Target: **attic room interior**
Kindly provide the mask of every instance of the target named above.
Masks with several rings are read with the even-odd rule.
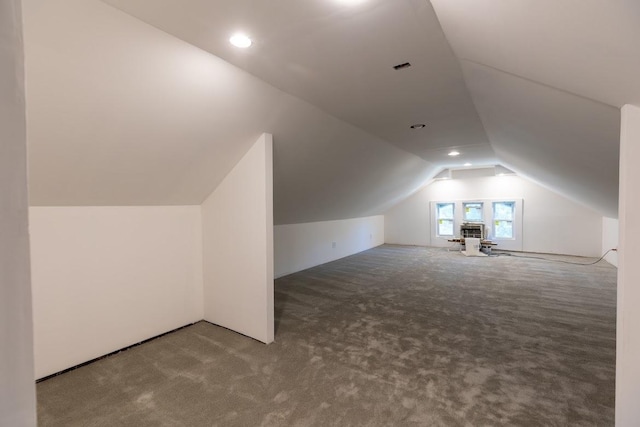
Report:
[[[58,425],[638,425],[640,389],[640,287],[640,230],[633,218],[640,204],[634,185],[640,178],[640,87],[640,3],[633,0],[539,2],[532,0],[279,0],[271,3],[248,0],[0,0],[0,174],[0,272],[0,426]],[[457,241],[468,222],[480,225],[486,256],[464,256]]]

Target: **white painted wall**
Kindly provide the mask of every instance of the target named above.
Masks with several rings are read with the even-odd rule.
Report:
[[[622,109],[620,155],[620,188],[619,223],[620,227],[618,261],[617,349],[616,378],[616,427],[637,426],[640,419],[640,345],[640,278],[640,224],[636,215],[640,210],[640,194],[637,187],[640,180],[640,168],[636,165],[640,159],[640,107],[626,104]]]
[[[0,0],[0,426],[36,426],[35,386],[34,381],[31,295],[29,268],[28,204],[23,56],[20,0]]]
[[[603,254],[613,248],[617,248],[619,241],[619,223],[618,219],[603,217],[602,230],[602,252]],[[618,252],[612,251],[605,256],[605,260],[614,266],[618,266]]]
[[[273,285],[273,189],[272,136],[264,133],[210,196],[202,204],[204,283],[204,319],[267,343],[272,342],[274,338]]]
[[[370,217],[331,221],[284,225],[274,227],[275,253],[275,276],[279,277],[351,255],[380,245],[384,243],[384,216],[374,216]]]
[[[35,354],[36,377],[40,378],[171,330],[202,319],[201,215],[199,206],[176,206],[172,207],[34,207],[30,208]]]
[[[563,197],[519,176],[509,175],[468,179],[439,180],[435,181],[414,195],[385,213],[385,243],[408,244],[427,246],[444,246],[451,245],[444,239],[431,238],[436,223],[430,212],[430,202],[439,201],[476,200],[480,199],[493,200],[523,200],[522,250],[530,252],[567,254],[586,256],[600,256],[602,247],[602,215]]]

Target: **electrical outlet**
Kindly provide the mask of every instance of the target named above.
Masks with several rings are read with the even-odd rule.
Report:
[[[332,248],[336,248],[336,242],[332,242]]]

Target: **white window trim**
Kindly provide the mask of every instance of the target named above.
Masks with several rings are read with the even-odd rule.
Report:
[[[482,201],[463,201],[462,204],[462,217],[464,222],[484,222],[485,214],[484,210],[485,206],[484,202]],[[470,205],[472,204],[479,204],[480,206],[481,214],[481,218],[478,220],[472,220],[466,219],[466,205]]]
[[[516,232],[517,210],[518,205],[517,200],[505,199],[501,199],[499,200],[495,200],[491,202],[491,209],[492,213],[491,218],[492,218],[491,223],[492,230],[495,230],[495,221],[506,221],[511,222],[512,228],[512,237],[496,237],[494,233],[493,240],[500,241],[512,241],[516,240]],[[513,215],[511,220],[505,219],[497,219],[495,216],[495,203],[513,203]]]
[[[436,237],[442,237],[451,238],[455,236],[456,224],[456,203],[452,201],[453,202],[436,202],[435,207],[435,217]],[[446,204],[450,204],[453,208],[453,214],[452,218],[439,218],[439,211],[438,206]],[[451,221],[452,225],[452,234],[440,234],[440,220]]]
[[[454,199],[429,200],[429,213],[428,224],[430,224],[429,237],[429,245],[436,247],[448,247],[452,245],[448,241],[452,236],[439,236],[437,226],[437,204],[446,203],[454,203],[454,238],[459,236],[459,225],[463,222],[463,214],[462,209],[463,203],[472,202],[483,202],[483,214],[486,236],[490,239],[495,240],[493,236],[493,202],[515,201],[514,222],[514,239],[500,239],[496,241],[498,245],[495,249],[522,251],[524,247],[524,200],[520,197],[507,196],[509,197]]]

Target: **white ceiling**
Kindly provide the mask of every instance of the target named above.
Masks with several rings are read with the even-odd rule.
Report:
[[[492,145],[500,160],[518,172],[607,216],[617,217],[619,135],[620,119],[619,107],[627,103],[640,103],[640,23],[640,3],[636,0],[563,0],[548,2],[533,0],[495,0],[479,2],[472,0],[431,0],[446,35],[463,67],[466,82]]]
[[[463,61],[465,76],[493,147],[502,162],[521,174],[572,199],[580,201],[610,217],[617,217],[618,156],[617,141],[619,137],[620,110],[610,106],[555,89],[487,67]]]
[[[84,0],[47,1],[25,0],[24,5],[30,195],[32,205],[168,205],[201,203],[263,132],[274,133],[274,217],[278,224],[356,217],[382,212],[418,187],[434,173],[435,166],[266,83],[228,63],[98,1]]]
[[[555,88],[620,108],[627,103],[640,104],[640,16],[640,0],[559,0],[551,1],[529,0],[431,0],[446,35],[458,58],[482,64]]]
[[[89,205],[200,204],[262,132],[274,133],[274,210],[277,224],[356,217],[380,213],[408,195],[443,167],[458,167],[467,160],[477,165],[505,164],[517,172],[609,216],[616,216],[619,105],[640,102],[639,2],[632,0],[559,0],[551,3],[532,0],[363,0],[350,5],[340,0],[70,0],[62,1],[24,0],[24,7],[31,197],[35,205]],[[228,36],[239,29],[250,34],[256,43],[245,51],[228,45]],[[413,67],[396,72],[391,66],[409,61]],[[452,147],[463,153],[456,159],[445,155]],[[416,122],[428,125],[419,132],[408,128]]]
[[[448,44],[430,4],[423,0],[369,0],[355,3],[335,0],[285,0],[269,1],[245,0],[189,0],[187,8],[182,0],[104,0],[109,3],[148,23],[230,62],[271,84],[428,161],[445,161],[440,149],[471,145],[477,147],[474,153],[486,160],[495,160],[477,113],[464,84],[460,67]],[[238,50],[228,42],[229,35],[241,29],[254,38],[256,43],[249,50]],[[415,131],[408,128],[415,123],[424,123],[429,126],[423,131]],[[410,61],[412,67],[398,72],[392,66]]]

